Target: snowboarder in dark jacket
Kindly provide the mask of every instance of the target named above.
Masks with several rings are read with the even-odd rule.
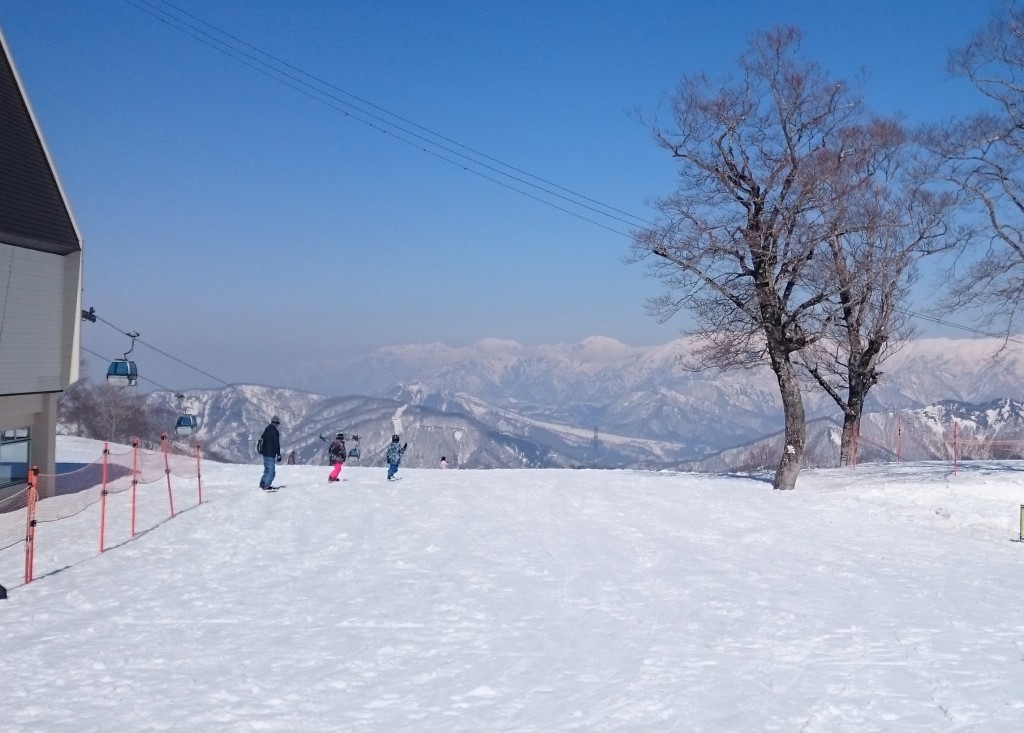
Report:
[[[280,421],[278,416],[274,415],[262,434],[257,444],[257,450],[263,458],[264,471],[260,481],[260,488],[265,490],[272,487],[276,472],[276,463],[281,461],[280,442],[280,434],[278,428]]]
[[[398,470],[400,462],[408,444],[403,445],[399,445],[399,436],[395,433],[386,451],[385,457],[388,467],[387,480],[393,480]]]
[[[328,452],[330,461],[333,463],[333,469],[329,477],[329,482],[335,482],[340,480],[340,474],[343,464],[347,457],[345,442],[343,433],[339,432],[331,443]]]

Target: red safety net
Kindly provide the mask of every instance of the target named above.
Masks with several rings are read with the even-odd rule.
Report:
[[[0,552],[24,541],[27,523],[28,487],[24,487],[0,500]]]
[[[105,445],[101,457],[73,471],[57,474],[42,474],[33,468],[27,485],[0,496],[0,581],[11,570],[15,553],[2,551],[25,544],[24,575],[26,584],[35,576],[66,567],[96,554],[96,526],[99,530],[99,552],[104,552],[109,541],[122,542],[131,539],[142,529],[149,529],[175,516],[174,489],[190,484],[196,489],[196,504],[201,503],[201,453],[198,443],[190,456],[174,452],[164,434],[160,450],[145,450],[136,439],[131,448],[115,452]],[[47,537],[57,537],[40,526],[66,520],[69,526],[60,533],[60,542],[47,543]]]

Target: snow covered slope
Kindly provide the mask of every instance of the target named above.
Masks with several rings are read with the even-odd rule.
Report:
[[[1010,733],[1024,729],[1024,604],[1019,603],[1024,546],[1016,542],[1019,505],[1024,502],[1024,463],[967,464],[953,477],[947,464],[925,463],[804,471],[794,492],[773,492],[764,477],[584,470],[500,471],[401,469],[402,482],[388,484],[382,468],[345,468],[345,482],[328,485],[324,467],[281,466],[278,477],[288,487],[271,496],[255,489],[257,465],[205,464],[206,503],[154,524],[132,541],[120,520],[111,526],[111,550],[96,556],[96,510],[39,529],[38,580],[19,586],[21,548],[0,552],[0,579],[11,593],[0,605],[0,656],[8,673],[0,689],[0,731],[247,731],[471,733],[534,733],[803,731],[809,733],[964,731]],[[60,461],[93,461],[99,444],[63,438],[58,443]]]

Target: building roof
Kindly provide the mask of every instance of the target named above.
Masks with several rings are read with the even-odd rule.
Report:
[[[0,242],[55,254],[66,255],[81,250],[81,241],[25,94],[1,33],[0,36],[0,154]]]

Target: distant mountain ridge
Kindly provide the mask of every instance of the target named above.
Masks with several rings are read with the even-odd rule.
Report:
[[[357,396],[333,397],[296,389],[242,385],[220,390],[190,390],[185,393],[190,410],[201,417],[200,438],[209,454],[231,460],[256,460],[252,445],[272,412],[282,414],[284,443],[303,463],[323,460],[324,445],[318,435],[338,430],[362,435],[365,461],[378,461],[393,429],[392,420],[397,414],[410,441],[409,465],[433,465],[443,455],[457,465],[477,467],[634,466],[693,466],[759,443],[781,429],[781,409],[774,375],[767,368],[735,372],[685,372],[677,363],[690,347],[685,339],[654,347],[633,347],[605,337],[592,337],[576,344],[531,347],[491,338],[463,348],[435,344],[389,347],[336,368],[329,379]],[[992,339],[929,339],[912,342],[882,366],[883,382],[872,392],[871,419],[865,418],[864,436],[879,414],[947,403],[965,412],[993,399],[1022,394],[1024,347]],[[805,392],[808,417],[824,431],[812,439],[828,443],[826,426],[836,429],[838,410],[817,388]],[[157,393],[150,397],[176,409],[172,395]]]
[[[527,347],[514,342],[489,339],[463,348],[437,344],[388,347],[334,368],[329,382],[343,386],[346,392],[401,399],[417,404],[443,405],[462,394],[523,415],[611,433],[682,444],[694,456],[752,440],[778,429],[781,408],[775,376],[767,367],[746,371],[684,372],[678,361],[693,348],[685,338],[653,347],[633,347],[605,337],[591,337],[576,344]],[[1024,345],[993,339],[942,339],[913,340],[881,366],[882,382],[871,392],[869,410],[915,408],[945,399],[976,403],[1024,394]],[[804,392],[809,418],[839,415],[834,402],[815,387]]]

